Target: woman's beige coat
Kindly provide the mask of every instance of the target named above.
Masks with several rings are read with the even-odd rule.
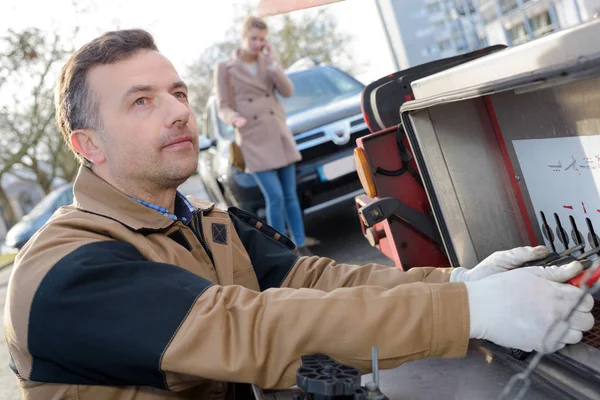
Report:
[[[280,168],[301,160],[301,156],[297,148],[292,132],[286,124],[286,115],[283,107],[275,95],[276,90],[284,97],[291,97],[294,92],[294,86],[281,67],[276,64],[270,68],[266,67],[263,60],[259,57],[258,64],[258,72],[255,77],[238,57],[238,51],[234,52],[229,60],[218,63],[215,69],[215,78],[218,112],[220,118],[230,125],[234,116],[243,116],[247,121],[246,125],[236,130],[236,140],[240,147],[245,160],[247,172],[258,172]]]

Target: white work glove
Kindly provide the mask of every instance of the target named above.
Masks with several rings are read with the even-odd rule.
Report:
[[[556,321],[564,319],[583,294],[583,290],[574,286],[562,283],[580,274],[584,270],[580,262],[575,262],[559,267],[529,267],[494,275],[482,280],[471,282],[465,282],[468,292],[470,315],[470,338],[485,339],[504,347],[518,349],[525,351],[553,352],[563,348],[567,344],[575,344],[582,340],[582,332],[590,330],[594,324],[594,319],[590,311],[595,303],[592,296],[588,294],[567,323],[563,321],[553,328],[548,340],[544,341],[549,330]],[[566,335],[560,340],[561,334],[566,331]]]
[[[466,282],[479,280],[498,273],[507,271],[518,267],[527,262],[546,258],[549,254],[549,250],[544,246],[531,247],[527,246],[504,251],[499,251],[492,254],[472,269],[467,269],[463,267],[456,268],[451,272],[450,282]]]

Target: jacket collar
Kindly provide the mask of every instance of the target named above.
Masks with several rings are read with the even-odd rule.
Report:
[[[244,82],[257,88],[263,91],[268,91],[266,66],[263,59],[259,57],[257,61],[258,65],[258,71],[256,76],[252,75],[244,63],[239,57],[240,49],[236,49],[232,54],[228,64],[231,73]]]
[[[96,175],[87,167],[81,165],[74,183],[74,205],[81,210],[93,214],[100,215],[118,222],[135,231],[160,230],[167,228],[174,223],[170,218],[138,202],[120,191]]]

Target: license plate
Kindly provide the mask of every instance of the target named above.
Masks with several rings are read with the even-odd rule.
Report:
[[[337,160],[326,164],[321,167],[321,180],[326,181],[333,180],[340,177],[356,171],[355,161],[353,155],[350,155]]]

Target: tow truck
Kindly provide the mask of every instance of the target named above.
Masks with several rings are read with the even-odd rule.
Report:
[[[372,83],[363,90],[362,108],[365,121],[372,134],[359,138],[355,152],[356,168],[366,194],[355,198],[365,239],[395,262],[396,267],[404,270],[426,266],[471,268],[495,251],[521,246],[545,244],[553,253],[544,263],[554,265],[578,259],[589,269],[571,282],[594,294],[596,325],[579,343],[552,354],[528,353],[503,348],[485,341],[471,341],[466,358],[455,360],[429,359],[408,363],[396,369],[378,372],[374,351],[374,374],[348,380],[358,393],[326,391],[344,384],[334,375],[313,373],[301,367],[298,372],[299,387],[275,394],[255,389],[256,399],[356,399],[361,398],[424,399],[600,399],[600,298],[597,294],[600,267],[600,42],[600,19],[511,48],[497,46],[396,72]],[[287,12],[316,5],[312,1],[261,0],[258,8],[264,15]],[[327,380],[328,385],[307,386],[306,376]],[[379,392],[370,395],[369,384]],[[321,0],[318,6],[334,1]],[[315,360],[307,359],[309,367]]]

